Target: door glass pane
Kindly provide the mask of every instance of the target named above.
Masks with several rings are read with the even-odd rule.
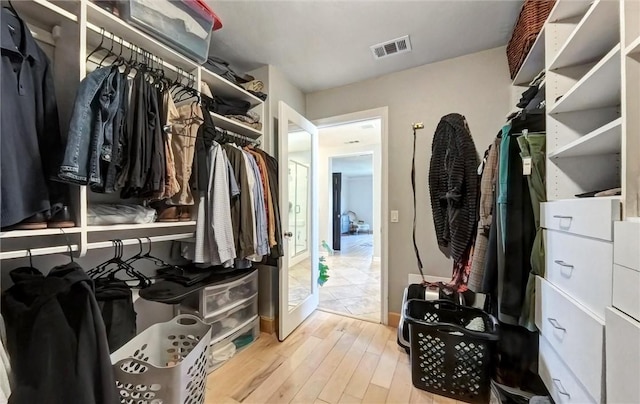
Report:
[[[311,163],[311,134],[289,121],[288,151],[289,155],[288,169],[289,201],[289,235],[288,239],[289,259],[289,310],[293,309],[307,298],[312,292],[312,267],[310,251],[308,243],[310,239],[310,192],[311,188],[309,170]]]

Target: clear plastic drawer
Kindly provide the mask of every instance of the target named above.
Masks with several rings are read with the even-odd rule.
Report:
[[[236,306],[238,302],[249,298],[258,293],[258,274],[256,269],[253,272],[237,280],[221,284],[213,285],[205,288],[189,297],[183,301],[182,305],[198,312],[201,317],[206,318],[219,315]]]
[[[260,336],[260,325],[259,316],[255,316],[254,318],[242,324],[240,328],[230,334],[221,340],[211,343],[209,351],[209,365],[208,372],[212,372],[224,364],[228,360],[232,358],[236,354],[253,343]]]

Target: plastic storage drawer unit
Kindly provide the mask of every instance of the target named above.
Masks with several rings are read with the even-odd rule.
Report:
[[[255,295],[258,291],[258,274],[257,270],[253,270],[253,272],[233,281],[222,284],[209,286],[203,289],[198,293],[193,294],[183,301],[183,306],[188,307],[198,311],[200,315],[204,318],[220,314],[228,308],[236,305],[238,301],[247,299]]]
[[[216,342],[212,340],[209,351],[208,368],[209,373],[217,369],[239,352],[253,343],[260,335],[260,327],[259,316],[255,317],[242,324],[235,330],[228,334],[222,339]]]
[[[238,328],[239,326],[258,315],[258,302],[257,295],[253,295],[252,297],[239,301],[229,308],[219,311],[219,313],[203,318],[203,321],[211,326],[211,342],[215,343]],[[180,312],[196,315],[200,317],[200,313],[184,307],[180,307]]]
[[[168,45],[198,62],[203,63],[207,60],[212,29],[221,27],[221,23],[213,11],[201,0],[129,0],[121,2],[123,16],[127,21],[152,35]]]

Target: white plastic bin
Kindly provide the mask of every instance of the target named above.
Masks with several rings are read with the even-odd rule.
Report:
[[[184,314],[164,323],[155,324],[134,338],[111,355],[116,383],[121,403],[130,404],[146,403],[155,404],[165,403],[178,404],[204,404],[208,358],[208,351],[210,343],[210,326],[195,316]]]

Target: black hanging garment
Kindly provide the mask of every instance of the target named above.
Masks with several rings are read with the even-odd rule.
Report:
[[[429,175],[429,184],[432,209],[434,222],[438,244],[445,254],[457,262],[462,260],[473,238],[477,222],[478,200],[478,180],[477,169],[479,161],[476,149],[464,116],[454,113],[443,117],[437,127],[433,139]]]
[[[114,352],[136,336],[136,319],[137,315],[134,308],[132,292],[128,285],[124,281],[115,279],[97,279],[95,282],[95,296],[101,311],[106,331],[110,353]]]
[[[15,380],[9,404],[33,404],[37,403],[58,404],[80,403],[85,404],[114,404],[119,402],[112,369],[104,323],[93,292],[93,283],[81,267],[74,263],[52,269],[47,278],[34,268],[21,268],[11,271],[10,275],[15,284],[4,293],[2,301],[2,314],[6,323],[8,348]]]
[[[2,107],[0,111],[0,169],[1,173],[0,204],[1,208],[0,227],[11,226],[38,213],[46,213],[50,208],[52,215],[62,208],[66,195],[66,186],[51,179],[57,178],[57,171],[64,151],[60,134],[58,113],[51,65],[46,55],[37,44],[25,23],[3,7],[0,28]]]

